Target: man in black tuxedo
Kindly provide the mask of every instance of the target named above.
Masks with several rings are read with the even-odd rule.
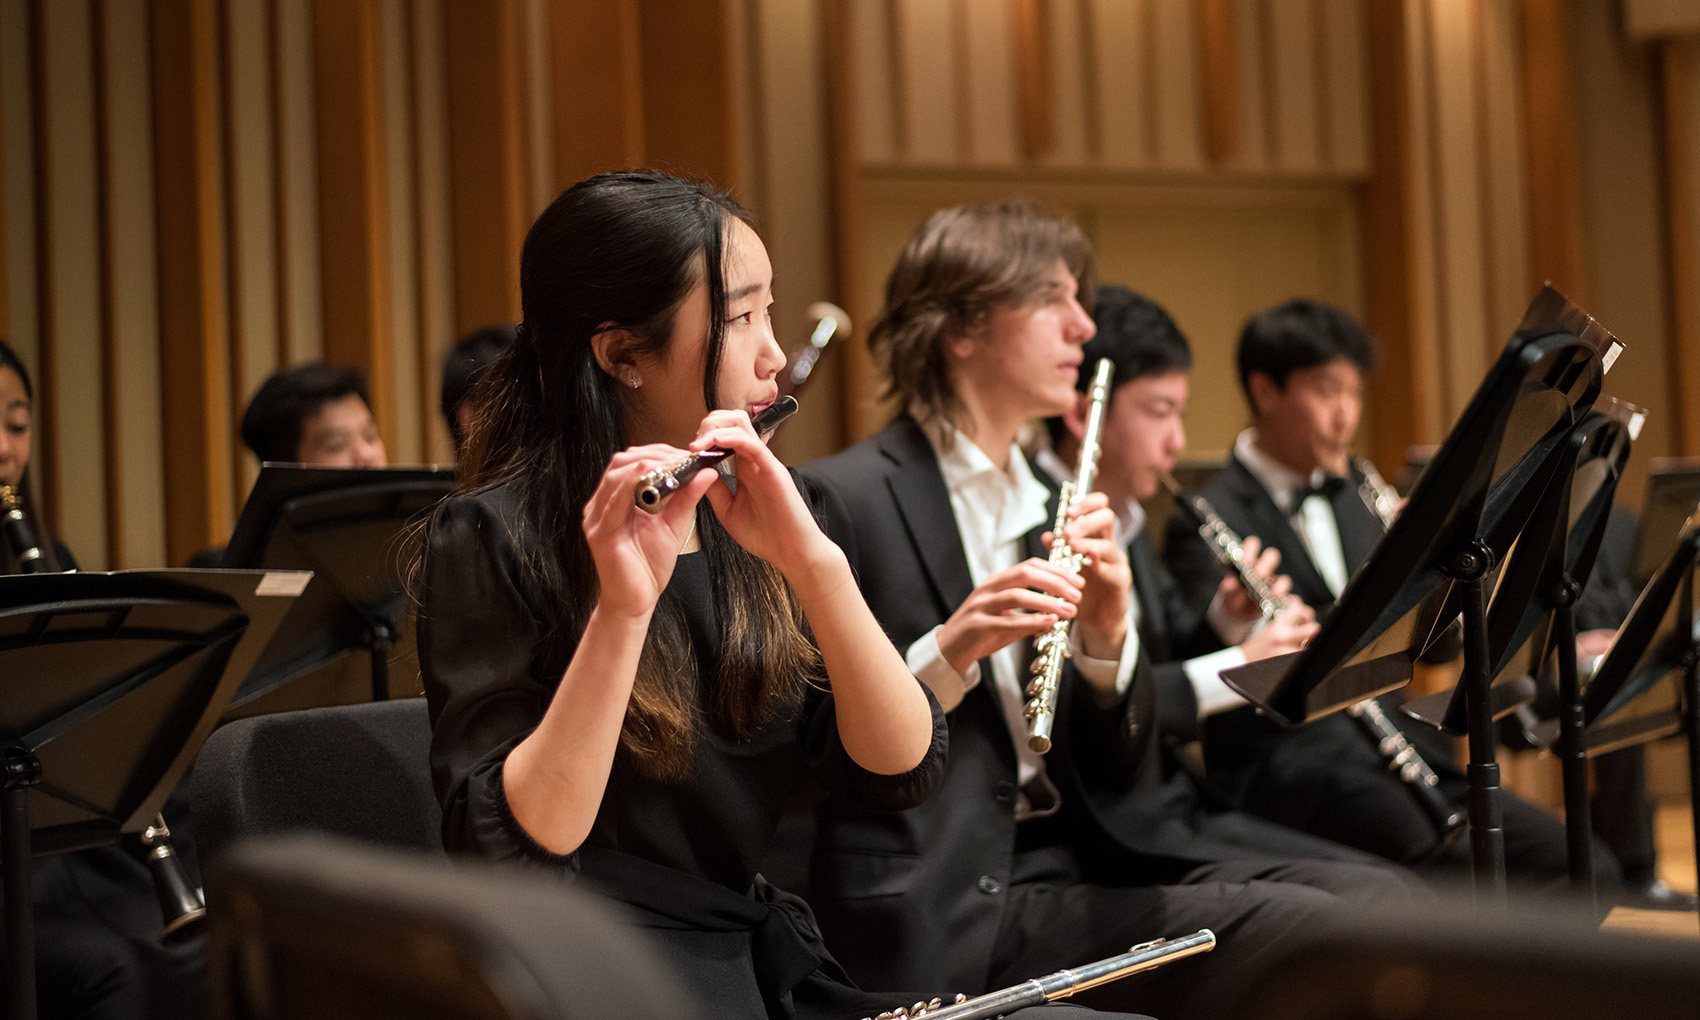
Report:
[[[1237,438],[1231,460],[1201,492],[1231,530],[1278,550],[1295,594],[1324,615],[1385,531],[1366,472],[1372,469],[1349,452],[1360,419],[1362,379],[1374,366],[1374,346],[1364,327],[1342,310],[1314,301],[1296,298],[1252,317],[1241,331],[1238,371],[1254,423]],[[1357,722],[1340,712],[1293,729],[1282,729],[1247,706],[1209,718],[1204,725],[1204,749],[1210,775],[1251,812],[1380,855],[1436,877],[1468,875],[1472,863],[1467,839],[1442,834]],[[1513,885],[1557,889],[1568,881],[1563,824],[1542,809],[1506,791],[1503,796],[1507,875]],[[1221,574],[1206,544],[1185,521],[1171,518],[1165,540],[1165,561],[1195,607],[1213,598]],[[1440,789],[1461,813],[1467,805],[1467,782],[1455,763],[1451,738],[1398,712],[1399,693],[1382,695],[1384,709],[1440,778]],[[1618,883],[1616,863],[1602,844],[1595,849],[1599,879],[1607,900]]]
[[[1221,940],[1216,953],[1101,987],[1085,996],[1087,1003],[1175,1018],[1214,1015],[1212,999],[1292,929],[1344,899],[1302,881],[1305,864],[1263,859],[1224,860],[1154,824],[1142,798],[1160,787],[1154,682],[1136,672],[1139,633],[1131,626],[1127,559],[1111,538],[1113,515],[1097,492],[1079,502],[1064,534],[1087,561],[1078,577],[1047,563],[1041,539],[1055,518],[1055,494],[1036,476],[1015,441],[1024,423],[1072,408],[1083,343],[1092,336],[1090,248],[1078,229],[1018,205],[936,212],[915,234],[889,277],[885,308],[869,339],[903,411],[876,435],[801,472],[822,507],[825,530],[845,549],[870,608],[950,715],[950,756],[944,786],[921,806],[893,816],[831,798],[819,807],[808,895],[834,953],[861,984],[981,992],[1120,952],[1133,943],[1210,927]],[[1021,706],[1031,637],[1069,619],[1073,652],[1062,674],[1051,750],[1042,756],[1030,750]],[[1361,872],[1357,895],[1408,897],[1402,878],[1374,867],[1328,864]]]
[[[1294,597],[1268,622],[1235,578],[1223,575],[1209,607],[1192,607],[1158,558],[1146,526],[1142,502],[1156,497],[1186,444],[1183,416],[1189,400],[1190,344],[1173,319],[1158,304],[1119,285],[1099,285],[1096,290],[1095,335],[1084,347],[1075,409],[1047,421],[1051,446],[1035,455],[1038,466],[1056,479],[1072,480],[1077,469],[1093,371],[1101,358],[1112,361],[1111,394],[1104,416],[1096,482],[1116,516],[1115,539],[1130,561],[1140,658],[1156,688],[1162,780],[1158,796],[1142,798],[1152,826],[1177,826],[1198,845],[1212,846],[1220,857],[1260,856],[1372,862],[1371,855],[1238,810],[1199,775],[1186,747],[1201,738],[1200,719],[1246,704],[1219,677],[1220,670],[1299,649],[1316,631],[1312,609]],[[1280,553],[1270,549],[1260,558],[1257,538],[1247,542],[1247,555],[1276,594],[1287,594],[1291,582],[1273,575]]]

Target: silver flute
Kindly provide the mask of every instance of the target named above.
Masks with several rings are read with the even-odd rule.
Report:
[[[1390,528],[1399,511],[1401,498],[1396,490],[1379,475],[1373,463],[1364,458],[1353,458],[1353,463],[1364,479],[1358,490],[1360,497],[1368,508],[1380,518],[1385,528]]]
[[[938,998],[885,1012],[863,1020],[911,1020],[923,1017],[927,1020],[989,1020],[1023,1008],[1040,1005],[1189,956],[1211,951],[1217,939],[1211,929],[1202,929],[1191,935],[1174,939],[1160,939],[1132,947],[1128,952],[1079,967],[1061,970],[1050,975],[971,998],[958,995],[953,1003],[945,1004]]]
[[[1100,449],[1100,439],[1113,365],[1108,359],[1099,359],[1090,389],[1090,402],[1075,479],[1062,485],[1053,526],[1049,562],[1077,574],[1083,562],[1083,556],[1072,548],[1064,536],[1069,507],[1080,497],[1092,491]],[[1028,698],[1024,712],[1029,724],[1028,747],[1037,754],[1047,753],[1052,744],[1051,736],[1063,661],[1069,654],[1069,620],[1060,619],[1035,638],[1035,656],[1031,668],[1033,676],[1026,690]]]
[[[694,477],[698,471],[715,466],[733,454],[731,450],[716,447],[692,454],[672,467],[649,472],[640,478],[634,489],[634,502],[638,508],[652,514],[660,512],[667,498]],[[786,395],[780,397],[752,418],[751,423],[759,435],[765,436],[799,409],[794,397]]]

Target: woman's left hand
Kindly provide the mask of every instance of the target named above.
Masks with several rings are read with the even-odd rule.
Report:
[[[720,479],[706,493],[722,526],[744,549],[776,566],[797,588],[809,569],[838,550],[822,532],[798,490],[790,473],[752,428],[747,412],[739,411],[712,411],[703,421],[689,449],[699,451],[717,447],[733,451],[736,493]]]
[[[1108,506],[1107,495],[1094,491],[1077,500],[1069,512],[1070,520],[1064,530],[1070,548],[1082,557],[1081,574],[1083,589],[1075,624],[1079,629],[1082,650],[1095,658],[1118,659],[1126,636],[1131,594],[1131,571],[1125,551],[1114,541],[1115,516]],[[1043,537],[1047,547],[1054,539],[1048,531]]]

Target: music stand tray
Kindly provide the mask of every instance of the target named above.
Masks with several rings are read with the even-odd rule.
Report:
[[[33,938],[28,873],[30,856],[106,844],[146,827],[190,764],[233,693],[311,575],[303,572],[156,570],[0,576],[0,762],[5,784],[0,796],[0,861],[6,896],[8,995],[14,1017],[34,1016]]]
[[[442,468],[329,468],[265,462],[222,558],[224,567],[311,570],[316,581],[280,627],[272,642],[231,701],[233,711],[304,676],[350,663],[351,654],[363,650],[370,653],[371,698],[381,701],[389,696],[388,656],[401,626],[406,570],[414,549],[410,524],[453,489],[453,471]]]

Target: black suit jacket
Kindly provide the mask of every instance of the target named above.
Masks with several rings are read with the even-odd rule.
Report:
[[[923,805],[897,814],[867,811],[842,799],[827,799],[818,809],[809,894],[831,949],[860,983],[885,987],[983,988],[1007,897],[1017,845],[1015,752],[986,660],[981,662],[982,680],[950,714],[950,758],[942,787]],[[799,473],[817,493],[825,530],[844,549],[873,612],[898,648],[904,649],[950,616],[974,587],[942,474],[926,436],[912,419],[901,417],[874,436]],[[1056,824],[1076,848],[1125,847],[1149,852],[1152,869],[1174,865],[1151,819],[1163,809],[1129,792],[1162,793],[1154,735],[1155,687],[1139,675],[1122,698],[1107,707],[1081,689],[1078,676],[1068,669],[1063,679],[1047,772],[1064,802]],[[1029,555],[1041,555],[1037,529],[1026,537]]]
[[[1304,725],[1302,741],[1288,741],[1290,732],[1260,717],[1249,707],[1214,715],[1204,724],[1204,748],[1211,775],[1228,790],[1241,793],[1255,786],[1283,788],[1302,779],[1305,772],[1348,757],[1347,750],[1357,751],[1367,736],[1342,712]],[[1268,491],[1236,456],[1201,491],[1228,527],[1243,538],[1253,536],[1281,551],[1279,571],[1292,579],[1294,592],[1323,617],[1336,600],[1294,528]],[[1165,535],[1165,561],[1192,606],[1207,605],[1223,574],[1203,539],[1181,514],[1170,517]],[[1383,523],[1359,492],[1363,478],[1355,466],[1349,482],[1330,499],[1338,524],[1348,575],[1359,569],[1386,530]],[[1400,727],[1434,768],[1449,770],[1450,747],[1439,733],[1416,723]],[[1399,721],[1397,692],[1382,696],[1391,718]],[[1261,784],[1253,781],[1262,768],[1279,773]]]

